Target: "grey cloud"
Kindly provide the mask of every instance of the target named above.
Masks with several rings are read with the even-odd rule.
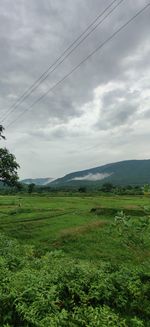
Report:
[[[122,126],[132,121],[133,122],[137,117],[139,109],[139,104],[140,92],[136,91],[133,92],[126,90],[126,85],[123,86],[125,87],[119,88],[117,90],[117,87],[113,90],[104,93],[104,94],[101,98],[101,107],[100,111],[99,120],[96,124],[97,128],[102,129],[100,130],[105,129],[117,128]]]
[[[126,123],[133,115],[136,110],[137,109],[133,106],[128,104],[129,105],[125,106],[123,105],[118,108],[113,112],[112,113],[112,125],[122,125]]]
[[[133,91],[126,89],[126,85],[123,86],[125,87],[119,88],[116,87],[114,90],[104,93],[104,94],[102,98],[102,104],[105,109],[105,106],[107,111],[107,106],[115,105],[115,103],[118,104],[116,103],[126,102],[126,101],[134,103],[133,102],[137,103],[137,97],[138,99],[140,95],[140,91]]]
[[[3,1],[3,7],[6,12],[10,22],[8,32],[6,25],[8,49],[6,59],[8,64],[8,68],[5,67],[5,77],[7,69],[7,76],[11,73],[14,79],[11,83],[10,88],[14,94],[20,94],[29,83],[24,83],[24,74],[28,74],[30,83],[44,69],[54,60],[59,53],[60,49],[64,49],[67,44],[84,29],[90,21],[90,17],[94,18],[100,8],[104,8],[109,1],[100,3],[96,1],[93,3],[85,1],[81,2],[67,1],[66,2],[58,1],[42,2],[33,0],[29,3],[24,1],[22,5],[19,0],[15,0],[14,13],[13,18],[10,11],[11,5],[10,1]],[[113,40],[101,53],[97,53],[93,58],[71,77],[50,96],[43,102],[36,106],[36,116],[31,114],[32,119],[41,118],[41,106],[43,113],[43,120],[50,116],[56,116],[61,118],[69,115],[69,111],[77,115],[76,107],[79,107],[92,98],[93,89],[99,84],[109,80],[120,79],[124,72],[121,71],[121,63],[126,54],[135,50],[140,43],[142,37],[147,38],[147,14],[143,19],[141,18],[120,35]],[[143,5],[143,1],[139,1],[134,7],[130,2],[121,6],[107,22],[92,35],[90,39],[71,56],[62,68],[58,70],[46,84],[48,84],[60,78],[75,64],[89,52],[112,31],[112,26],[117,26]],[[39,95],[39,91],[30,99],[34,101],[34,97]],[[58,96],[61,104],[61,110],[59,109],[58,100]],[[8,76],[7,86],[7,91],[9,88],[9,77]],[[17,79],[15,82],[15,76],[19,77],[19,84]],[[17,112],[17,116],[22,107],[20,106]],[[68,102],[68,107],[64,104]],[[115,23],[118,19],[119,23]]]
[[[141,117],[139,118],[144,119],[150,119],[150,109],[147,110],[141,113]]]

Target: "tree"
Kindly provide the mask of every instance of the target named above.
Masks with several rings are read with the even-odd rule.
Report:
[[[113,189],[113,185],[112,184],[108,182],[109,183],[104,183],[101,188],[101,191],[106,192],[111,192]]]
[[[28,185],[28,192],[30,195],[33,191],[35,187],[35,185],[36,184],[32,183]]]
[[[86,187],[84,186],[80,186],[82,187],[79,187],[78,191],[81,193],[86,193]]]
[[[19,167],[19,166],[15,159],[15,156],[9,152],[6,148],[0,148],[0,181],[4,183],[5,184],[12,186],[17,184],[18,179],[17,170]]]
[[[4,128],[1,124],[0,127],[0,138],[6,139],[4,138],[6,137],[2,134],[4,130]]]
[[[19,164],[16,161],[16,160],[15,156],[8,151],[8,149],[4,148],[0,148],[0,182],[1,182],[8,185],[13,186],[17,185],[18,180],[17,169],[19,168]],[[4,130],[4,129],[2,125],[0,125],[0,138],[6,139],[4,138],[6,137],[2,134]]]
[[[148,195],[150,192],[150,185],[149,184],[145,184],[143,188],[144,195]]]

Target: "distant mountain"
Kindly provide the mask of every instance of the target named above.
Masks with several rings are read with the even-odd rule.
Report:
[[[27,179],[21,180],[21,182],[28,185],[32,183],[36,184],[34,185],[42,186],[46,185],[50,183],[55,179],[51,178],[36,178],[34,179],[31,178]]]
[[[147,183],[150,184],[150,160],[126,160],[128,161],[123,161],[109,164],[98,167],[85,170],[81,171],[74,172],[66,175],[62,178],[56,179],[47,185],[58,187],[61,186],[77,186],[93,184],[93,185],[102,184],[107,182],[111,183],[115,185],[142,185]]]

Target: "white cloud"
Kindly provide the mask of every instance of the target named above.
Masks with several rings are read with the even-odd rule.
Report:
[[[88,174],[84,176],[80,177],[76,177],[70,180],[80,180],[95,181],[99,181],[104,179],[112,175],[112,174],[105,173],[101,173],[93,174],[89,173],[91,174]]]

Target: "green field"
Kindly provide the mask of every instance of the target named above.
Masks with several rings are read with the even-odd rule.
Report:
[[[150,206],[150,198],[142,196],[63,196],[62,196],[34,196],[0,196],[0,225],[1,231],[10,237],[18,239],[21,243],[34,245],[39,253],[56,249],[61,249],[71,257],[87,260],[98,261],[101,259],[114,261],[129,260],[140,260],[143,256],[143,249],[136,254],[130,249],[123,249],[120,245],[120,240],[109,232],[110,225],[114,220],[115,215],[122,210],[127,214],[136,217],[144,215],[144,208]],[[147,250],[145,250],[144,255],[148,255]],[[97,209],[92,211],[92,207]]]
[[[150,321],[150,200],[149,196],[105,196],[76,194],[76,196],[68,193],[54,196],[42,195],[0,196],[0,326],[5,327],[133,327],[150,327]]]

